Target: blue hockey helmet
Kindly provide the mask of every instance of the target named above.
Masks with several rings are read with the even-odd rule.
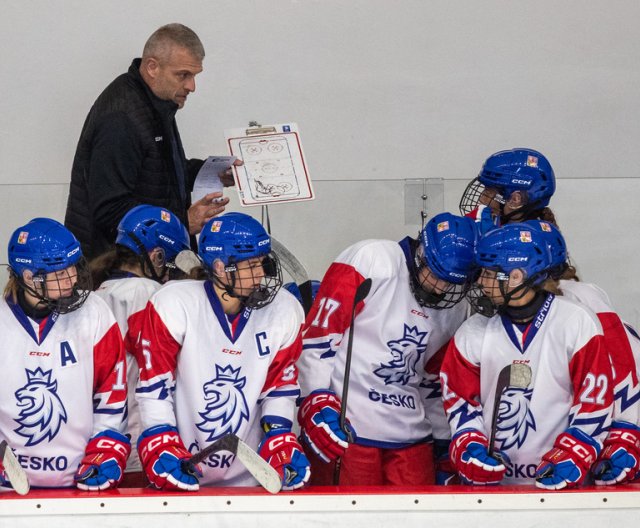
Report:
[[[239,298],[246,307],[259,309],[272,302],[282,284],[282,271],[276,255],[272,253],[270,236],[259,222],[250,216],[242,213],[228,213],[210,220],[204,226],[200,235],[198,251],[207,272],[215,284],[224,289],[229,296]],[[237,281],[238,263],[260,257],[262,270],[260,285],[255,287],[251,292],[243,294],[236,289]],[[214,271],[214,265],[218,259],[225,265],[226,278],[224,282]]]
[[[478,177],[480,182],[486,187],[496,187],[506,200],[515,191],[525,191],[528,198],[528,203],[532,208],[539,209],[546,207],[555,191],[555,176],[552,168],[546,157],[538,151],[525,148],[518,148],[510,150],[501,151],[492,155],[486,160]]]
[[[143,204],[135,207],[126,213],[118,225],[116,243],[129,248],[139,256],[158,247],[164,250],[166,262],[172,262],[180,251],[190,249],[188,230],[176,215],[164,208]]]
[[[472,180],[463,194],[460,204],[460,210],[462,214],[467,214],[473,211],[480,203],[486,188],[496,189],[498,195],[485,198],[489,201],[493,199],[502,206],[516,190],[525,192],[527,201],[525,205],[526,211],[540,210],[548,206],[550,200],[555,191],[555,176],[552,168],[546,157],[536,150],[525,148],[518,148],[510,150],[504,150],[491,155],[485,162],[477,178]]]
[[[80,244],[73,234],[63,225],[58,221],[47,218],[35,218],[27,224],[15,230],[9,240],[8,251],[9,265],[17,276],[21,276],[24,270],[29,270],[35,275],[42,275],[64,269],[76,264],[81,259],[82,255]]]
[[[554,225],[548,222],[541,220],[529,220],[524,223],[529,225],[540,232],[548,246],[551,256],[551,266],[554,268],[562,266],[566,264],[568,259],[568,254],[565,240],[559,229]]]
[[[219,259],[227,266],[251,258],[268,255],[271,251],[271,242],[270,237],[262,225],[254,218],[245,214],[232,212],[213,218],[205,224],[199,237],[198,248],[198,253],[208,269],[212,267],[214,262]]]
[[[437,215],[430,219],[420,234],[420,242],[421,252],[429,268],[439,279],[456,284],[461,284],[467,281],[474,265],[474,254],[477,237],[477,229],[474,221],[470,218],[457,216],[446,212]]]
[[[438,309],[450,308],[462,300],[470,284],[474,269],[474,252],[477,235],[475,224],[472,219],[453,215],[449,213],[441,213],[432,218],[420,233],[414,257],[415,261],[411,271],[411,287],[417,302],[422,306]]]
[[[39,303],[58,313],[68,313],[81,307],[92,289],[91,277],[78,241],[68,229],[56,220],[45,218],[35,218],[25,225],[16,229],[10,238],[8,246],[9,266],[20,288],[39,300]],[[63,278],[56,273],[75,267],[75,272],[69,271]],[[27,279],[24,275],[24,271],[31,271],[32,277]],[[57,274],[52,278],[46,278],[49,273]],[[60,292],[67,292],[63,296]]]
[[[552,265],[551,253],[545,238],[539,230],[526,223],[514,223],[490,230],[478,240],[476,255],[476,262],[479,267],[501,272],[508,275],[512,270],[519,269],[524,271],[529,284],[538,284],[544,281],[548,276],[547,272]]]

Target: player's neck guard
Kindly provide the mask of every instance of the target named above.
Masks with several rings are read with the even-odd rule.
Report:
[[[539,310],[546,300],[546,294],[542,291],[536,291],[532,300],[526,304],[521,306],[512,306],[505,304],[504,308],[501,312],[513,322],[516,323],[527,323],[534,319]]]

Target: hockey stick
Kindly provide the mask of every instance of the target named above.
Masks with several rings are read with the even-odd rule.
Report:
[[[183,462],[183,471],[186,473],[193,472],[193,468],[212,454],[221,451],[230,451],[241,462],[252,476],[269,492],[273,494],[277,493],[281,490],[282,482],[279,473],[235,434],[227,434],[206,447],[189,459]]]
[[[12,450],[4,439],[0,444],[0,459],[2,462],[6,476],[12,487],[18,494],[25,495],[29,492],[30,488],[27,476],[25,472],[18,462]]]
[[[270,234],[272,248],[274,252],[278,257],[283,267],[297,284],[301,295],[303,308],[306,316],[310,310],[312,303],[312,286],[306,269],[302,263],[280,242]]]
[[[497,381],[494,399],[493,411],[488,452],[489,456],[493,456],[495,451],[494,447],[497,430],[498,414],[502,395],[505,389],[512,387],[523,389],[528,387],[531,381],[532,372],[528,364],[516,363],[505,366],[500,372]]]
[[[349,444],[354,442],[353,432],[350,427],[346,425],[346,412],[348,392],[350,376],[350,369],[352,353],[355,315],[357,305],[365,299],[370,291],[372,282],[369,277],[363,281],[357,288],[355,293],[351,315],[349,336],[345,361],[345,368],[343,386],[341,401],[341,409],[339,419],[339,426],[346,436]],[[334,470],[334,485],[339,485],[341,466],[341,457],[337,457]]]

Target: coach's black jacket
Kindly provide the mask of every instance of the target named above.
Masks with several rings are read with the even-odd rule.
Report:
[[[80,241],[84,255],[90,259],[107,250],[115,241],[118,223],[129,209],[143,203],[164,207],[174,212],[188,227],[187,212],[190,203],[190,194],[196,174],[202,164],[202,160],[186,160],[175,120],[178,105],[173,102],[159,99],[149,89],[139,73],[140,59],[134,59],[127,73],[119,76],[102,92],[89,112],[82,130],[74,159],[65,219],[65,224]],[[185,179],[182,189],[176,171],[182,171]],[[179,159],[174,160],[172,140]]]

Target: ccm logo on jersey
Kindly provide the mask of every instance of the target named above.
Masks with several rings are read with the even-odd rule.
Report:
[[[417,315],[426,319],[427,319],[430,317],[424,313],[414,309],[413,309],[409,312],[412,313],[410,314]]]
[[[52,354],[51,353],[42,351],[30,351],[29,354],[29,356],[41,357],[48,357]]]
[[[233,355],[241,355],[243,351],[230,349],[226,348],[223,348],[222,351],[223,353]]]

